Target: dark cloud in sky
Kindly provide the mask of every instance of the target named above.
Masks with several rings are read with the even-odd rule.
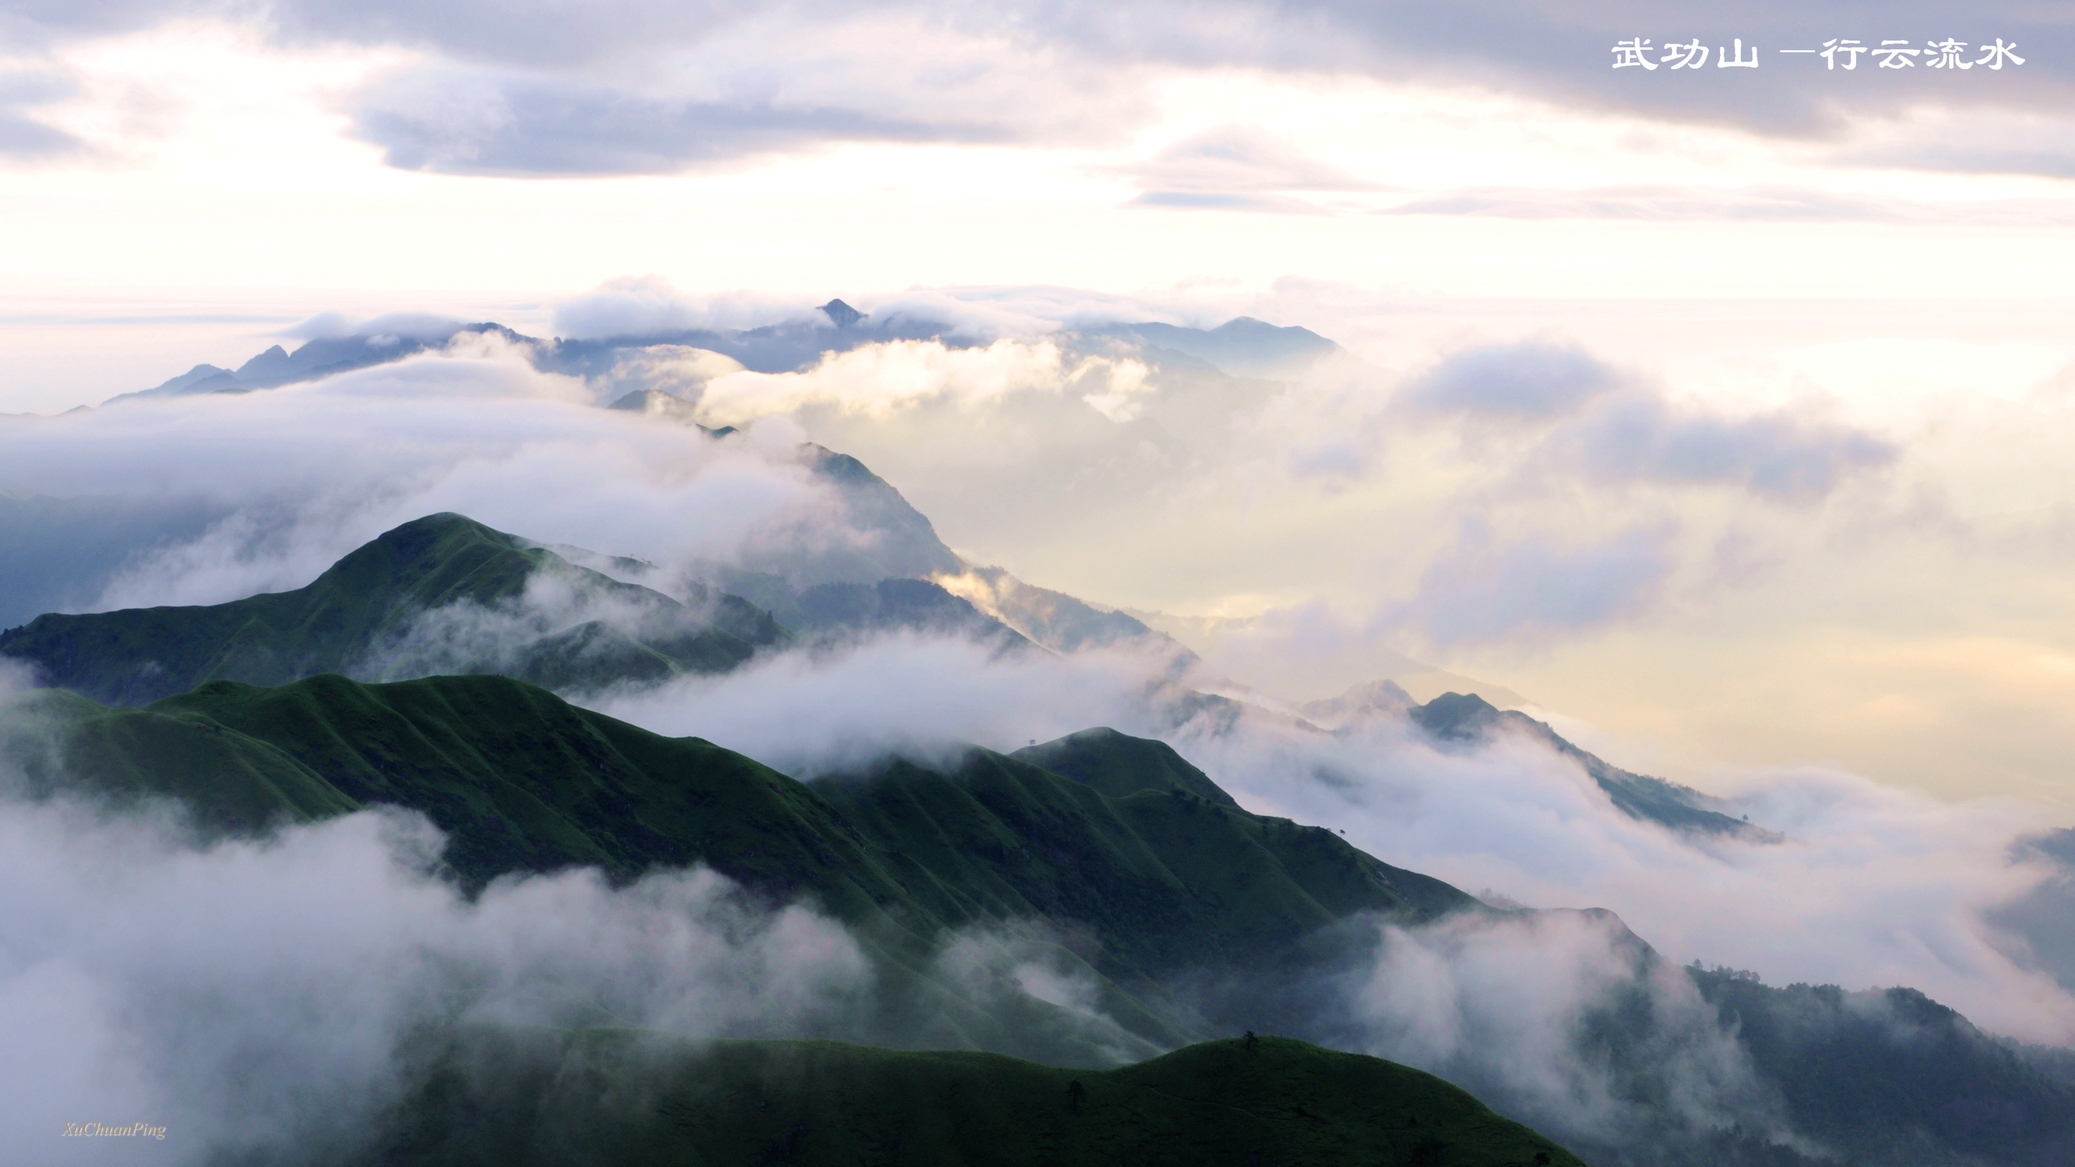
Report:
[[[1013,0],[980,6],[933,3],[756,5],[736,0],[683,4],[649,0],[537,4],[519,12],[481,0],[404,3],[399,0],[65,4],[28,0],[11,11],[49,34],[94,34],[194,15],[257,16],[287,43],[397,43],[432,51],[431,74],[477,68],[514,70],[498,88],[505,115],[486,129],[479,108],[442,101],[431,86],[400,105],[388,89],[355,107],[356,133],[387,148],[393,165],[471,173],[524,174],[658,172],[846,140],[1089,140],[1117,130],[1116,119],[1045,120],[1043,99],[975,104],[965,86],[989,86],[1001,60],[1025,57],[1062,98],[1085,88],[1086,75],[1144,65],[1186,68],[1242,67],[1461,84],[1674,122],[1727,124],[1774,136],[1839,137],[1858,119],[1896,118],[1920,109],[2028,111],[2056,119],[2075,97],[2075,12],[2027,0],[1960,8],[1921,0],[1841,0],[1817,8],[1778,0],[1750,0],[1734,5],[1607,0],[1562,6],[1501,0],[1443,6],[1397,0],[1235,0],[1206,4],[1147,2],[1068,7]],[[2057,122],[2035,138],[1982,151],[1962,124],[1884,153],[1884,166],[2069,174],[2075,151]],[[833,66],[907,95],[861,92],[809,102],[656,98],[655,82],[708,82],[716,71],[745,72],[779,92],[827,75]],[[1958,60],[1972,64],[1990,41],[2014,42],[2023,65],[1930,68],[1925,45],[1950,38],[1966,43]],[[1170,205],[1266,207],[1257,202],[1206,203],[1203,196],[1258,191],[1256,175],[1224,173],[1218,189],[1150,187]],[[1892,69],[1868,53],[1837,69],[1813,52],[1832,39],[1908,42]],[[1691,69],[1664,58],[1671,42],[1694,43],[1707,56]],[[1643,65],[1616,69],[1616,44],[1647,39]],[[719,61],[692,57],[721,37],[736,37]],[[1739,43],[1757,68],[1721,67]],[[1215,149],[1194,160],[1219,169]],[[887,35],[901,21],[917,35]]]

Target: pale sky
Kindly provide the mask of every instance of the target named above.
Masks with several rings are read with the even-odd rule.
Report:
[[[1674,565],[1629,604],[1529,635],[1400,638],[1400,648],[1524,693],[1622,761],[1706,784],[1715,768],[1821,761],[1948,795],[2001,791],[2075,807],[2075,600],[2068,599],[2075,349],[2066,329],[2075,256],[2068,16],[2036,5],[1697,5],[1491,6],[1446,19],[1424,5],[1119,5],[1065,19],[1044,6],[547,4],[520,17],[470,4],[0,4],[0,412],[55,412],[156,383],[199,362],[236,365],[312,314],[426,310],[550,334],[557,308],[610,280],[655,275],[690,302],[745,295],[776,304],[883,300],[917,289],[1054,287],[1125,300],[1160,318],[1210,325],[1241,312],[1333,336],[1363,361],[1377,402],[1455,353],[1495,345],[1575,346],[1693,417],[1783,416],[1874,435],[1896,454],[1811,498],[1573,473],[1539,496],[1513,472],[1556,449],[1524,430],[1483,438],[1373,410],[1377,467],[1329,489],[1298,477],[1246,490],[1208,474],[1189,515],[1124,501],[1097,517],[1066,507],[1017,523],[979,507],[952,457],[900,428],[845,432],[965,553],[1096,601],[1198,615],[1256,615],[1320,605],[1353,630],[1417,598],[1475,518],[1505,547],[1641,540]],[[2016,43],[2023,65],[1837,69],[1778,49],[1926,34]],[[1611,69],[1615,41],[1638,36],[1759,45],[1759,69]],[[1284,672],[1352,682],[1364,665],[1288,656]]]

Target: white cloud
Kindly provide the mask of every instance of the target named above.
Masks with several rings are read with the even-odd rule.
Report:
[[[1531,743],[1506,740],[1474,752],[1437,749],[1402,720],[1386,718],[1330,736],[1285,731],[1260,718],[1227,734],[1195,722],[1173,736],[1177,747],[1250,807],[1347,830],[1348,839],[1386,861],[1536,906],[1611,909],[1648,943],[1679,963],[1695,959],[1753,969],[1770,980],[1918,988],[1992,1030],[2053,1043],[2075,1040],[2075,1000],[2044,973],[2020,965],[1983,914],[2033,888],[2048,872],[2010,858],[2011,843],[2042,825],[2042,808],[1998,800],[1946,803],[1835,771],[1784,768],[1721,778],[1733,811],[1790,836],[1782,845],[1703,841],[1621,815],[1577,765]]]
[[[905,752],[939,760],[959,756],[971,742],[1006,750],[1100,724],[1149,733],[1159,722],[1147,660],[1124,653],[1082,653],[1070,661],[1042,652],[1003,653],[992,644],[906,632],[878,636],[828,651],[797,651],[766,657],[723,677],[684,678],[665,689],[607,700],[600,709],[664,734],[702,737],[794,774],[810,775],[861,769],[890,753]]]
[[[430,513],[452,510],[525,537],[669,563],[730,557],[748,541],[811,531],[835,505],[782,440],[771,450],[757,439],[718,444],[688,426],[592,406],[593,391],[575,379],[537,373],[494,337],[469,338],[452,350],[297,386],[249,394],[134,402],[0,433],[0,458],[46,493],[201,497],[227,505],[235,512],[199,539],[149,555],[109,585],[101,606],[215,602],[302,585],[353,548],[394,525]]]
[[[1588,1138],[1600,1145],[1647,1144],[1672,1132],[1686,1137],[1733,1125],[1773,1140],[1794,1141],[1784,1114],[1762,1086],[1747,1055],[1681,970],[1664,962],[1646,965],[1617,921],[1586,913],[1547,913],[1525,918],[1457,918],[1417,929],[1380,925],[1369,961],[1337,985],[1332,1004],[1345,1010],[1337,1031],[1351,1047],[1434,1072],[1500,1104],[1512,1116],[1566,1139]],[[1625,997],[1646,1001],[1651,1022],[1641,1046],[1612,1057],[1591,1038],[1594,1016],[1616,1016],[1634,1005]]]
[[[0,1016],[13,1053],[0,1073],[0,1135],[19,1164],[83,1162],[79,1148],[54,1136],[61,1122],[147,1123],[168,1128],[151,1153],[169,1163],[198,1164],[251,1155],[287,1162],[331,1160],[377,1131],[381,1108],[418,1084],[412,1044],[426,1029],[475,1022],[515,1025],[634,1025],[694,1036],[769,1036],[813,1032],[848,1013],[873,984],[863,952],[843,927],[803,906],[764,911],[711,871],[657,872],[616,891],[594,870],[497,881],[473,901],[426,872],[441,840],[418,816],[376,811],[286,831],[276,838],[191,849],[150,819],[102,819],[76,806],[1,804]]]
[[[1073,393],[1113,421],[1129,417],[1132,395],[1145,391],[1147,368],[1141,361],[1098,357],[1074,357],[1049,340],[1033,344],[1001,339],[983,348],[954,348],[940,341],[896,340],[825,354],[815,368],[793,373],[736,372],[712,378],[699,402],[699,415],[710,424],[740,424],[760,416],[820,406],[879,419],[929,400],[947,400],[966,410],[985,405],[1022,392]]]
[[[2075,1000],[2047,974],[2027,966],[1985,914],[2020,897],[2052,873],[2010,855],[2012,843],[2050,821],[2037,806],[1991,798],[1951,804],[1833,770],[1800,768],[1717,775],[1731,811],[1789,838],[1765,845],[1685,835],[1620,813],[1578,765],[1533,742],[1503,738],[1483,749],[1440,748],[1400,716],[1370,717],[1327,735],[1259,711],[1234,719],[1182,703],[1152,679],[1161,662],[1112,652],[997,656],[981,645],[903,634],[826,656],[788,652],[740,671],[609,704],[606,710],[665,734],[698,734],[800,774],[858,772],[889,751],[946,759],[966,740],[1002,750],[1099,724],[1166,739],[1252,810],[1345,830],[1348,840],[1389,863],[1542,907],[1608,908],[1667,957],[1755,969],[1770,980],[1918,988],[1993,1030],[2049,1043],[2075,1041]]]
[[[662,277],[652,275],[614,279],[557,307],[553,324],[558,335],[579,339],[651,336],[676,331],[698,329],[742,329],[793,320],[833,327],[828,318],[804,304],[769,295],[743,293],[693,299],[682,294]]]

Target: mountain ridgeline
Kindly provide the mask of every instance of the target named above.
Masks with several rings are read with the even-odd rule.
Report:
[[[874,343],[905,340],[938,341],[951,347],[984,346],[996,337],[967,334],[956,325],[907,313],[866,314],[837,298],[812,310],[818,314],[745,329],[680,328],[587,339],[531,337],[494,322],[467,323],[425,316],[379,318],[348,334],[310,338],[291,351],[277,343],[232,369],[202,363],[149,389],[120,395],[107,402],[264,390],[386,364],[447,346],[463,336],[495,336],[544,370],[586,377],[606,372],[630,353],[657,346],[696,348],[721,355],[749,369],[769,373],[800,371],[830,354]],[[1272,375],[1289,373],[1343,351],[1335,342],[1301,327],[1279,327],[1243,315],[1209,330],[1153,322],[1123,323],[1089,329],[1086,335],[1130,342],[1155,359],[1197,361],[1235,375]]]
[[[1252,1167],[1262,1164],[1358,1164],[1362,1167],[1583,1167],[1570,1152],[1434,1077],[1389,1062],[1278,1038],[1203,1043],[1134,1065],[1106,1070],[1062,1069],[984,1053],[888,1051],[827,1042],[723,1042],[703,1045],[619,1030],[550,1035],[469,1034],[456,1041],[424,1088],[404,1108],[405,1119],[382,1161],[400,1167],[544,1167],[573,1161],[542,1148],[585,1148],[582,1162],[675,1165],[788,1163],[811,1167],[884,1163],[1000,1165],[1010,1167]],[[608,1100],[626,1093],[630,1079],[646,1084],[649,1106],[614,1108]]]
[[[0,634],[0,655],[29,665],[41,682],[115,705],[144,705],[219,679],[271,687],[329,672],[378,682],[444,674],[500,673],[572,695],[656,684],[687,673],[723,673],[797,638],[822,639],[901,630],[960,637],[1011,651],[1078,648],[1143,638],[1183,670],[1195,657],[1133,619],[1019,582],[997,569],[969,569],[938,541],[927,520],[856,460],[814,448],[814,470],[848,485],[847,506],[870,509],[874,528],[902,533],[880,545],[872,562],[824,564],[836,579],[714,565],[708,575],[729,590],[696,579],[670,582],[683,600],[606,572],[643,579],[658,575],[654,566],[571,548],[541,546],[454,514],[430,515],[395,528],[346,556],[307,587],[214,605],[44,615]],[[1721,813],[1695,790],[1613,767],[1518,712],[1497,710],[1476,696],[1448,694],[1402,711],[1443,744],[1479,745],[1496,732],[1523,732],[1583,766],[1621,812],[1670,827],[1769,842],[1778,836]],[[901,571],[937,573],[958,592]]]
[[[364,1156],[326,1147],[317,1160],[348,1163],[1275,1163],[1567,1167],[1580,1159],[1431,1074],[1250,1029],[1375,1050],[1376,1035],[1347,1028],[1351,1003],[1379,988],[1392,938],[1581,920],[1611,937],[1611,989],[1568,1020],[1561,1051],[1522,1049],[1531,1063],[1465,1082],[1520,1114],[1539,1096],[1508,1087],[1576,1054],[1636,1120],[1617,1132],[1542,1107],[1537,1121],[1602,1167],[2055,1167],[2075,1161],[2075,1058],[1994,1038],[1914,990],[1765,985],[1746,973],[1671,968],[1609,914],[1496,909],[1435,878],[1391,866],[1324,829],[1249,811],[1166,744],[1097,727],[1005,754],[972,746],[950,757],[894,757],[804,782],[700,738],[666,738],[563,699],[740,668],[764,652],[889,630],[960,636],[1018,654],[1132,642],[1167,654],[1166,689],[1183,714],[1215,710],[1228,730],[1246,707],[1179,687],[1198,660],[1142,622],[962,561],[899,492],[855,459],[808,444],[799,459],[868,538],[812,550],[764,547],[678,578],[653,565],[529,541],[452,514],[415,519],[355,550],[306,587],[215,605],[58,614],[99,603],[113,581],[225,517],[211,502],[54,499],[1,491],[0,607],[0,651],[51,687],[0,698],[0,770],[10,796],[178,811],[200,845],[391,807],[422,815],[445,834],[434,877],[473,897],[499,879],[592,868],[617,886],[697,865],[722,874],[745,914],[800,904],[840,922],[872,968],[871,986],[828,1041],[700,1041],[612,1028],[534,1029],[468,1022],[423,1035]],[[604,387],[632,349],[692,344],[774,373],[874,340],[955,339],[943,325],[828,302],[817,317],[757,329],[545,342],[492,325],[427,325],[271,349],[233,371],[204,365],[134,398],[261,390],[402,359],[472,333]],[[1517,734],[1575,763],[1622,813],[1678,831],[1763,844],[1780,839],[1688,788],[1611,766],[1531,718],[1455,692],[1420,705],[1387,685],[1377,701],[1343,698],[1335,715],[1406,717],[1444,751]],[[1085,334],[1162,364],[1211,370],[1233,391],[1337,356],[1329,339],[1244,318],[1209,331],[1137,323]],[[1758,1085],[1750,1126],[1695,1126],[1681,1096],[1708,1086],[1659,1072],[1667,1050],[1693,1034],[1646,988],[1684,977],[1735,1067]],[[968,943],[997,944],[1076,986],[1063,996],[944,959]],[[650,387],[618,404],[693,425],[694,404]],[[1534,998],[1546,970],[1521,962],[1491,991]]]
[[[1634,818],[1656,822],[1673,829],[1741,838],[1756,842],[1782,842],[1783,836],[1709,807],[1710,799],[1690,787],[1621,769],[1570,743],[1545,724],[1515,710],[1501,711],[1474,694],[1447,693],[1406,710],[1411,719],[1430,735],[1444,743],[1481,745],[1499,733],[1517,733],[1539,742],[1580,765],[1620,811]]]
[[[444,867],[468,889],[502,876],[591,865],[624,882],[661,868],[706,864],[766,906],[805,901],[847,924],[880,971],[881,990],[847,1035],[876,1046],[994,1051],[1056,1065],[1098,1066],[1255,1028],[1331,1043],[1338,1028],[1300,999],[1362,965],[1361,936],[1448,920],[1513,918],[1441,882],[1370,857],[1328,831],[1246,811],[1165,744],[1097,729],[1005,754],[975,748],[948,764],[890,758],[864,771],[800,782],[706,741],[660,737],[506,677],[483,674],[372,685],[324,675],[269,689],[220,680],[144,708],[111,708],[56,689],[17,696],[0,720],[0,756],[38,798],[65,795],[122,803],[175,799],[205,836],[246,836],[389,804],[420,811],[447,833]],[[1644,1165],[1978,1164],[2047,1167],[2075,1155],[2075,1086],[2029,1052],[1985,1036],[1951,1011],[1906,990],[1854,994],[1688,970],[1797,1128],[1816,1138],[1802,1150],[1747,1131],[1684,1131],[1673,1118],[1642,1141],[1583,1145],[1595,1162]],[[612,1137],[690,1141],[605,1162],[726,1162],[741,1138],[786,1148],[801,1162],[862,1153],[902,1125],[884,1092],[922,1064],[872,1052],[789,1053],[772,1047],[741,1058],[821,1058],[858,1078],[788,1098],[788,1121],[772,1128],[763,1106],[682,1096],[674,1127],[643,1111]],[[1285,1139],[1290,1115],[1323,1134],[1352,1119],[1309,1092],[1205,1082],[1196,1094],[1103,1095],[1084,1077],[1087,1100],[1130,1101],[1128,1121],[1109,1111],[1108,1158],[951,1157],[925,1161],[1137,1162],[1130,1138],[1228,1106],[1254,1116],[1236,1138]],[[498,1129],[525,1130],[578,1112],[542,1101],[568,1079],[520,1058],[492,1082],[429,1081],[399,1139],[434,1159],[496,1112]],[[978,930],[1020,935],[1089,979],[1102,1023],[1031,997],[1009,1008],[933,963],[945,943]],[[1012,1130],[1045,1143],[1071,1135],[1038,1105],[1059,1074],[980,1059],[967,1072],[1002,1078],[943,1110],[942,1131]],[[1619,998],[1579,1022],[1592,1056],[1641,1083],[1668,1032],[1646,1002]],[[1459,1153],[1431,1111],[1419,1112],[1423,1136],[1361,1162],[1531,1162]],[[1276,1048],[1319,1072],[1384,1073],[1292,1046]],[[640,1065],[667,1076],[705,1055],[689,1045]],[[1649,947],[1629,936],[1637,985],[1663,966]],[[633,1037],[548,1035],[542,1042],[624,1042]],[[1254,987],[1240,995],[1203,991],[1237,980]],[[1337,1146],[1386,1137],[1341,1130]],[[1000,1112],[982,1098],[1029,1098]]]
[[[45,682],[112,704],[140,706],[218,679],[272,686],[327,672],[367,677],[496,672],[560,689],[581,690],[661,680],[681,673],[727,671],[788,636],[769,614],[734,595],[708,592],[687,603],[569,562],[560,555],[454,514],[438,514],[406,523],[352,552],[306,587],[211,606],[150,608],[78,615],[48,614],[0,635],[0,654],[30,664]]]
[[[39,724],[62,726],[56,759],[19,744],[13,762],[50,793],[72,783],[110,797],[170,796],[193,808],[206,830],[251,834],[278,822],[313,821],[378,803],[421,810],[450,837],[445,861],[469,887],[504,874],[587,865],[629,880],[654,867],[704,863],[776,901],[809,895],[842,920],[930,939],[949,927],[1048,917],[1091,929],[1105,975],[1141,981],[1198,964],[1261,958],[1347,914],[1371,910],[1414,922],[1482,906],[1455,888],[1368,857],[1327,830],[1247,813],[1166,745],[1100,730],[1006,755],[974,747],[947,769],[893,757],[860,774],[802,783],[707,741],[661,737],[503,676],[443,676],[374,686],[328,675],[269,689],[220,680],[142,709],[113,709],[55,690],[32,695]]]
[[[1355,913],[1413,924],[1484,907],[1447,884],[1376,861],[1327,831],[1248,813],[1164,744],[1099,730],[1006,756],[976,748],[950,768],[891,758],[868,772],[802,783],[702,740],[661,738],[505,676],[447,676],[373,686],[328,674],[269,689],[220,680],[144,708],[112,708],[57,689],[19,696],[0,720],[0,763],[25,779],[29,797],[76,797],[118,805],[173,799],[204,838],[249,837],[382,804],[420,811],[448,834],[443,866],[471,890],[499,877],[589,865],[627,882],[657,869],[704,864],[730,877],[764,908],[802,900],[846,923],[874,960],[879,992],[848,1032],[875,1045],[1015,1052],[1054,1065],[1106,1065],[1122,1050],[1144,1057],[1214,1035],[1166,985],[1194,969],[1269,969],[1301,939]],[[837,1162],[908,1139],[922,1162],[1148,1162],[1170,1161],[1172,1135],[1224,1125],[1251,1147],[1359,1147],[1370,1162],[1575,1163],[1557,1146],[1422,1072],[1282,1040],[1257,1049],[1192,1049],[1129,1071],[1070,1071],[994,1057],[758,1042],[712,1048],[639,1033],[465,1031],[450,1040],[478,1048],[412,1085],[382,1162],[529,1162],[577,1123],[606,1148],[597,1163],[736,1162],[743,1147],[790,1146],[780,1161]],[[1096,984],[1103,1029],[1034,997],[1003,1004],[932,963],[944,942],[978,928],[1018,931]],[[618,1091],[651,1089],[660,1074],[670,1101],[634,1116],[598,1112],[597,1096],[553,1100],[571,1070],[611,1076]],[[583,1046],[582,1064],[542,1072],[541,1049]],[[1019,1139],[1012,1148],[954,1154],[933,1140],[975,1145],[992,1136]],[[1365,1101],[1351,1083],[1390,1086],[1391,1102]],[[739,1084],[708,1090],[716,1065]],[[482,1043],[495,1047],[499,1065],[486,1075]],[[740,1106],[741,1090],[768,1101]]]

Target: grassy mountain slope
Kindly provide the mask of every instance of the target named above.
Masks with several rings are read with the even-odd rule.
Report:
[[[353,552],[304,588],[205,607],[164,607],[79,615],[48,614],[0,636],[0,653],[33,664],[47,682],[112,704],[142,705],[219,678],[272,686],[327,672],[379,675],[387,668],[409,669],[414,653],[430,671],[500,671],[559,688],[664,678],[681,671],[723,671],[784,636],[769,616],[734,596],[717,596],[700,612],[654,592],[570,564],[557,555],[457,515],[442,514],[406,523]],[[470,620],[545,621],[523,608],[529,586],[545,576],[565,595],[566,620],[538,623],[501,638],[517,648],[476,648],[467,638]],[[429,613],[454,617],[443,626]]]
[[[671,1042],[623,1031],[585,1031],[561,1035],[482,1035],[454,1054],[401,1112],[400,1134],[382,1161],[397,1164],[803,1164],[997,1164],[1004,1165],[1359,1164],[1363,1167],[1576,1167],[1580,1160],[1531,1130],[1500,1117],[1467,1094],[1429,1075],[1385,1061],[1276,1038],[1208,1042],[1128,1067],[1102,1071],[1060,1069],[988,1054],[888,1051],[824,1042]]]
[[[1081,731],[1056,740],[1015,751],[1012,756],[1077,780],[1113,797],[1139,792],[1177,790],[1221,806],[1234,807],[1238,805],[1226,792],[1164,742],[1132,737],[1104,727]]]
[[[472,888],[506,873],[591,865],[626,880],[659,866],[710,865],[769,904],[805,898],[847,923],[879,962],[888,991],[864,1030],[875,1043],[997,1049],[1070,1065],[1104,1061],[1125,1049],[1147,1054],[1208,1034],[1163,985],[1175,975],[1281,960],[1295,942],[1353,911],[1413,922],[1480,904],[1446,885],[1378,862],[1332,834],[1175,792],[1138,791],[1120,798],[1013,758],[977,749],[942,770],[894,760],[873,773],[804,784],[700,739],[669,739],[571,705],[541,689],[498,676],[440,677],[375,686],[326,674],[272,690],[220,681],[143,709],[106,709],[69,693],[40,692],[0,736],[0,750],[46,794],[64,782],[121,798],[168,795],[193,806],[205,832],[250,832],[271,821],[309,821],[380,803],[419,809],[449,836],[444,861]],[[936,967],[943,944],[967,934],[1001,938],[1093,983],[1100,1019],[1015,994],[1000,1002]]]
[[[113,710],[64,690],[37,690],[9,701],[0,720],[0,771],[11,771],[27,781],[31,797],[44,797],[81,788],[123,805],[154,798],[172,798],[187,806],[205,835],[254,833],[283,822],[308,822],[358,810],[361,804],[272,744],[173,709]]]
[[[1041,916],[1087,930],[1099,946],[1098,969],[1129,979],[1274,948],[1355,910],[1420,919],[1476,904],[1468,895],[1368,857],[1332,834],[1178,792],[1143,790],[1118,797],[1023,761],[976,748],[945,771],[896,760],[868,775],[803,784],[704,740],[663,738],[502,676],[443,677],[374,686],[327,675],[271,689],[220,681],[140,710],[105,709],[68,695],[42,695],[43,713],[58,724],[58,749],[40,759],[18,744],[17,761],[54,783],[60,759],[75,779],[105,791],[175,795],[205,810],[224,829],[248,829],[269,811],[291,820],[315,819],[374,802],[418,808],[451,836],[446,860],[472,885],[505,873],[583,864],[631,878],[652,866],[703,862],[776,899],[810,893],[841,918],[867,926],[892,921],[915,937],[962,926]]]
[[[1378,862],[1324,829],[1256,815],[1179,792],[1138,791],[1116,798],[1014,758],[976,749],[949,775],[897,760],[860,779],[823,780],[812,787],[875,844],[909,892],[958,922],[1035,916],[1085,925],[1103,944],[1097,969],[1132,981],[1202,964],[1221,964],[1242,951],[1261,959],[1353,911],[1375,911],[1420,920],[1477,903],[1448,888],[1429,899],[1415,899],[1397,888],[1423,879]]]
[[[626,879],[658,864],[707,863],[772,901],[806,896],[848,923],[883,965],[890,990],[861,1031],[878,1044],[1003,1049],[1074,1065],[1092,1061],[1066,1034],[1076,1019],[1033,1000],[991,1001],[932,969],[934,946],[953,931],[1043,918],[1057,928],[1048,944],[1098,977],[1099,1009],[1148,1050],[1207,1035],[1206,1023],[1174,1009],[1169,987],[1223,967],[1243,971],[1259,993],[1304,996],[1303,966],[1333,971],[1335,921],[1429,919],[1476,903],[1447,885],[1376,862],[1327,831],[1254,815],[1188,789],[1200,776],[1162,746],[1107,732],[1084,733],[1007,756],[978,749],[939,770],[894,760],[867,774],[803,784],[702,740],[661,738],[501,676],[446,677],[375,686],[328,675],[269,690],[222,681],[144,709],[109,709],[62,691],[17,698],[0,749],[46,793],[57,788],[61,764],[74,782],[121,797],[155,792],[184,798],[217,830],[247,831],[271,820],[319,819],[375,802],[418,807],[452,836],[446,859],[473,885],[503,873],[592,863]],[[1768,988],[1741,979],[1694,974],[1801,1127],[1847,1158],[1903,1164],[2048,1164],[2075,1145],[2075,1091],[1919,994]],[[1813,1163],[1763,1141],[1720,1132],[1625,1163]],[[1657,1037],[1653,1019],[1621,1011],[1606,1056],[1647,1059]],[[1216,1010],[1222,1024],[1260,1025],[1274,1010]],[[829,1120],[846,1130],[884,1105],[872,1101]],[[1159,1130],[1167,1119],[1144,1114],[1132,1130]],[[1073,775],[1030,764],[1050,759]]]

